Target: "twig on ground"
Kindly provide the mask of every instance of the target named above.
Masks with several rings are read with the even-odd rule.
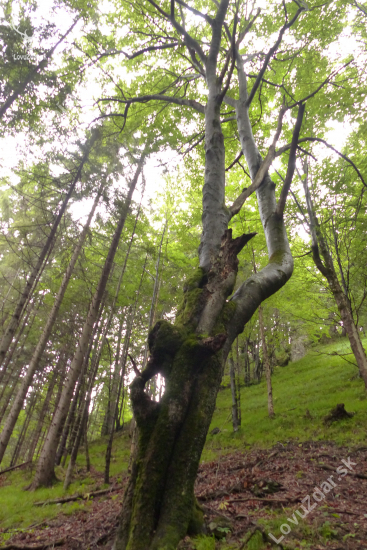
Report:
[[[13,544],[11,543],[5,546],[1,546],[1,550],[45,550],[49,548],[57,546],[61,546],[65,543],[65,539],[59,539],[59,540],[51,542],[38,544],[36,545],[25,545]]]
[[[60,504],[69,502],[74,501],[79,499],[83,500],[87,500],[91,497],[100,496],[112,492],[114,489],[110,487],[110,488],[92,492],[90,493],[73,495],[69,497],[65,497],[63,498],[45,501],[37,502],[34,503],[34,506],[42,506],[52,504]]]

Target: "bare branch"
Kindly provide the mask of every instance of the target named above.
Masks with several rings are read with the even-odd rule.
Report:
[[[123,54],[127,59],[131,60],[145,53],[152,51],[162,50],[172,48],[180,44],[177,42],[171,42],[173,43],[164,44],[157,46],[149,46],[131,54],[127,53],[122,50],[110,51],[105,52],[101,54],[96,58],[94,62],[99,60],[104,57],[118,55]]]
[[[134,373],[135,371],[136,376],[141,376],[141,372],[139,370],[133,357],[129,354],[128,355],[131,361],[133,367]]]
[[[246,35],[251,29],[255,21],[260,14],[262,9],[258,8],[256,15],[250,20],[245,28],[241,32],[240,30],[239,36],[236,42],[236,47],[238,48],[241,43]]]
[[[97,103],[108,101],[112,101],[124,104],[130,105],[134,103],[143,103],[154,100],[166,102],[183,106],[187,106],[193,108],[204,115],[204,106],[196,101],[188,99],[182,98],[178,98],[171,96],[167,96],[159,94],[152,94],[148,95],[126,99],[116,98],[111,97],[107,98],[102,98],[98,100],[97,99]]]
[[[346,63],[341,67],[333,72],[319,85],[317,89],[304,98],[300,100],[289,106],[289,108],[292,108],[306,101],[317,94],[324,86],[330,82],[331,78],[337,74],[344,68],[348,66],[355,59],[351,59],[350,61]]]
[[[206,61],[206,57],[200,45],[178,22],[162,9],[160,7],[157,3],[152,0],[148,0],[149,3],[154,6],[159,13],[164,16],[167,20],[171,22],[172,26],[184,37],[185,42],[189,48],[194,49],[199,56],[201,60],[205,65]]]
[[[299,106],[297,117],[293,133],[288,164],[286,176],[283,185],[277,206],[276,212],[279,216],[283,216],[287,197],[292,181],[295,169],[296,163],[296,154],[298,141],[303,119],[305,108],[305,104],[301,103]]]
[[[213,20],[209,15],[205,14],[194,8],[185,3],[184,1],[180,0],[176,0],[176,2],[190,11],[196,15],[197,15],[203,18],[208,23],[211,25],[213,25]]]
[[[332,150],[351,165],[355,170],[359,178],[365,187],[367,188],[367,185],[361,173],[353,161],[348,157],[340,152],[327,142],[323,139],[315,137],[306,137],[299,139],[298,144],[304,142],[310,141],[311,142],[318,142],[322,143],[326,146]],[[280,155],[291,147],[291,144],[287,144],[279,149],[276,153],[276,157]]]
[[[293,18],[283,26],[279,33],[278,37],[274,45],[269,51],[265,58],[263,65],[252,88],[247,100],[246,105],[248,106],[250,105],[261,82],[263,76],[267,68],[271,58],[277,50],[282,40],[284,34],[286,30],[290,28],[296,21],[301,13],[306,9],[302,7],[297,10],[297,11]]]

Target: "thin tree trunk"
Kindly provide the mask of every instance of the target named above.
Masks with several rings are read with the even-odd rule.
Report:
[[[104,433],[101,435],[106,435],[110,433],[111,429],[114,430],[115,418],[113,412],[115,409],[115,404],[117,399],[120,369],[119,368],[119,360],[121,341],[122,319],[119,328],[118,343],[115,361],[115,366],[112,384],[112,389],[108,405],[105,423],[106,428]],[[116,289],[114,300],[111,310],[111,317],[114,315],[117,301],[119,295],[122,282],[126,269],[127,263],[131,250],[135,236],[136,227],[140,216],[143,198],[145,191],[145,180],[144,175],[142,175],[143,185],[141,199],[135,219],[134,225],[124,262],[124,263]]]
[[[19,325],[24,307],[30,296],[34,287],[35,282],[54,239],[61,220],[74,189],[81,176],[83,167],[89,156],[92,147],[99,136],[98,131],[94,131],[91,138],[88,142],[78,168],[77,172],[61,205],[45,244],[42,249],[41,253],[28,279],[21,295],[19,299],[12,317],[7,326],[0,343],[0,367],[3,363],[7,352],[11,344],[14,335]],[[3,457],[4,447],[4,442],[0,446],[0,457]]]
[[[113,423],[110,429],[109,438],[106,450],[105,461],[104,483],[108,484],[109,482],[110,465],[112,450],[114,436],[115,426],[119,417],[119,404],[121,392],[124,388],[124,381],[128,352],[133,324],[136,312],[137,305],[144,277],[145,267],[147,260],[147,255],[145,261],[143,268],[141,277],[133,308],[131,308],[129,316],[128,316],[126,332],[124,342],[123,350],[121,358],[121,364],[118,370],[120,374],[120,380],[117,398],[116,397],[113,419]],[[121,412],[123,409],[123,401],[121,404]],[[134,440],[134,433],[133,438]]]
[[[60,353],[58,361],[54,368],[45,399],[42,406],[39,416],[38,422],[33,435],[27,458],[27,460],[32,460],[43,428],[46,416],[50,408],[50,404],[54,389],[57,382],[59,376],[61,381],[66,367],[67,357],[65,353],[65,348]]]
[[[126,201],[117,227],[115,231],[99,282],[92,301],[89,310],[78,345],[74,358],[70,367],[68,375],[58,408],[55,414],[39,459],[38,466],[32,488],[34,489],[42,485],[49,485],[55,477],[54,470],[54,461],[57,448],[58,436],[60,429],[66,418],[74,386],[77,379],[80,373],[87,346],[98,314],[99,308],[108,280],[117,248],[129,209],[133,193],[142,169],[145,154],[143,154],[140,159],[133,179],[130,185]]]
[[[27,313],[23,321],[21,329],[18,332],[16,338],[13,343],[7,355],[0,374],[0,384],[3,380],[8,368],[18,344],[21,337],[27,325],[30,316],[33,310],[34,305],[32,303],[32,307],[28,308]],[[1,400],[2,396],[1,394],[0,398]]]
[[[1,462],[7,445],[23,405],[24,400],[46,346],[57,316],[61,304],[77,260],[80,254],[88,230],[93,217],[105,184],[101,183],[86,223],[80,236],[68,267],[65,273],[60,287],[56,297],[45,327],[36,347],[26,373],[22,381],[2,432],[0,436],[0,464]],[[66,202],[64,201],[65,209],[66,207]]]
[[[26,435],[32,415],[37,401],[36,397],[37,397],[36,391],[34,391],[30,399],[29,404],[26,411],[26,417],[24,421],[13,455],[11,461],[10,466],[14,466],[16,463],[20,454]]]
[[[80,393],[83,394],[84,388],[84,377],[87,373],[88,369],[90,355],[93,347],[92,362],[93,366],[93,357],[95,356],[102,328],[101,321],[106,295],[105,293],[99,311],[98,318],[95,324],[90,340],[87,352],[84,358],[81,370],[81,373],[77,382],[74,395],[71,399],[71,403],[68,410],[67,420],[60,436],[60,440],[55,458],[55,465],[60,465],[63,456],[63,466],[65,465],[68,454],[72,447],[72,443],[67,446],[67,440],[69,436],[70,443],[73,439],[75,416],[79,399],[79,405],[83,398],[79,398]],[[54,415],[56,414],[63,390],[63,386],[58,400],[55,406]]]
[[[26,334],[24,336],[21,347],[17,351],[16,355],[8,372],[8,376],[4,377],[5,379],[3,382],[3,388],[0,399],[3,400],[4,395],[7,388],[10,388],[8,393],[4,399],[0,414],[0,421],[1,423],[7,410],[10,402],[17,388],[18,383],[21,378],[21,373],[23,369],[22,361],[18,367],[17,365],[19,359],[20,360],[23,351],[29,334],[31,330],[36,317],[40,306],[42,302],[40,301],[37,306],[32,318],[27,326],[28,329]]]
[[[148,336],[153,325],[155,314],[157,299],[158,299],[159,285],[160,278],[159,277],[161,256],[164,237],[167,230],[168,223],[168,219],[166,219],[159,246],[158,251],[158,255],[155,268],[155,273],[153,291],[150,310],[149,314],[148,331]],[[147,339],[145,347],[143,363],[143,367],[144,369],[146,364],[148,355],[148,339]]]
[[[86,468],[87,472],[90,472],[90,467],[91,467],[89,450],[88,437],[88,430],[89,410],[89,406],[86,412],[84,428],[84,444],[85,450],[86,464]]]
[[[106,336],[109,326],[109,320],[106,321],[98,352],[95,357],[91,371],[86,396],[81,404],[79,417],[76,423],[76,435],[73,444],[67,471],[64,482],[64,490],[67,490],[71,482],[74,466],[76,462],[78,452],[82,436],[85,431],[85,425],[87,421],[92,392],[94,383],[98,370],[101,355],[104,345]]]
[[[303,181],[312,239],[312,245],[313,259],[316,266],[322,274],[327,279],[329,287],[333,295],[349,340],[353,354],[354,354],[359,372],[367,390],[367,359],[365,351],[361,341],[360,335],[354,322],[349,300],[342,288],[339,282],[331,255],[324,237],[322,233],[313,205],[311,195],[308,186],[308,179],[307,164],[305,164],[305,176],[302,181]],[[321,260],[320,251],[324,261]]]
[[[237,396],[236,379],[236,375],[234,362],[232,352],[229,357],[230,371],[230,381],[232,401],[232,418],[233,432],[237,432],[239,428],[238,407]]]
[[[265,367],[265,371],[267,386],[267,391],[268,413],[270,418],[274,418],[274,411],[272,390],[271,371],[271,367],[268,354],[265,333],[263,319],[263,312],[261,304],[258,309],[259,313],[259,321],[261,338],[262,344],[263,358],[263,362]]]

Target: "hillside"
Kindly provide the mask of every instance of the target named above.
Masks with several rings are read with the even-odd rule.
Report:
[[[346,361],[349,350],[346,340],[339,341],[313,349],[304,358],[285,367],[277,367],[273,377],[274,400],[276,417],[271,421],[267,415],[265,383],[241,388],[242,426],[238,433],[233,433],[231,423],[231,396],[228,387],[218,393],[217,406],[210,429],[219,428],[220,432],[208,437],[196,486],[196,494],[204,510],[211,529],[224,540],[216,541],[209,535],[184,541],[181,547],[199,550],[277,548],[275,540],[280,541],[279,549],[352,549],[367,548],[367,514],[363,514],[367,493],[367,448],[365,441],[367,422],[365,393],[355,367]],[[109,548],[118,519],[124,484],[127,478],[130,439],[127,429],[116,435],[111,466],[112,483],[110,488],[103,485],[104,457],[106,442],[102,439],[90,445],[91,472],[87,475],[83,453],[78,457],[78,477],[65,494],[60,483],[51,488],[32,493],[22,490],[30,483],[32,469],[6,473],[0,476],[0,513],[1,541],[3,548],[50,548],[54,546],[65,549]],[[339,403],[344,403],[347,411],[355,413],[352,418],[328,424],[322,419]],[[323,487],[325,492],[315,506],[311,513],[302,520],[302,500],[313,493],[315,487]],[[34,506],[36,502],[60,499],[77,494],[84,495],[84,500]],[[344,459],[350,468],[337,475],[335,469],[343,466]],[[324,485],[333,474],[336,486]],[[60,467],[57,474],[61,480],[65,472]],[[281,540],[281,526],[288,534]],[[92,492],[107,490],[93,497]]]

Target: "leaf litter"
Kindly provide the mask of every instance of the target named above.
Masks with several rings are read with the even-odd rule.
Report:
[[[351,448],[338,446],[332,441],[278,443],[270,449],[256,449],[224,455],[213,461],[201,464],[195,487],[195,494],[205,513],[206,526],[214,523],[217,518],[225,518],[231,526],[230,530],[222,529],[231,548],[245,548],[243,541],[250,530],[259,525],[265,538],[264,548],[306,548],[310,550],[360,550],[367,547],[367,447]],[[60,504],[60,512],[56,518],[23,532],[14,534],[1,548],[25,550],[56,547],[66,550],[88,550],[99,549],[110,550],[119,521],[124,488],[127,478],[120,483],[113,483],[109,493],[86,501],[77,501],[81,506],[70,515],[65,515]],[[295,514],[298,509],[303,516],[302,501],[309,495],[313,503],[312,493],[331,477],[335,484],[304,519]],[[279,527],[286,522],[292,528],[278,547],[266,534],[271,533],[278,541],[282,535]],[[192,539],[187,538],[180,544],[180,548],[194,548]],[[342,476],[335,470],[342,466],[348,473]],[[286,520],[296,517],[298,525]],[[345,468],[344,459],[352,469]]]

